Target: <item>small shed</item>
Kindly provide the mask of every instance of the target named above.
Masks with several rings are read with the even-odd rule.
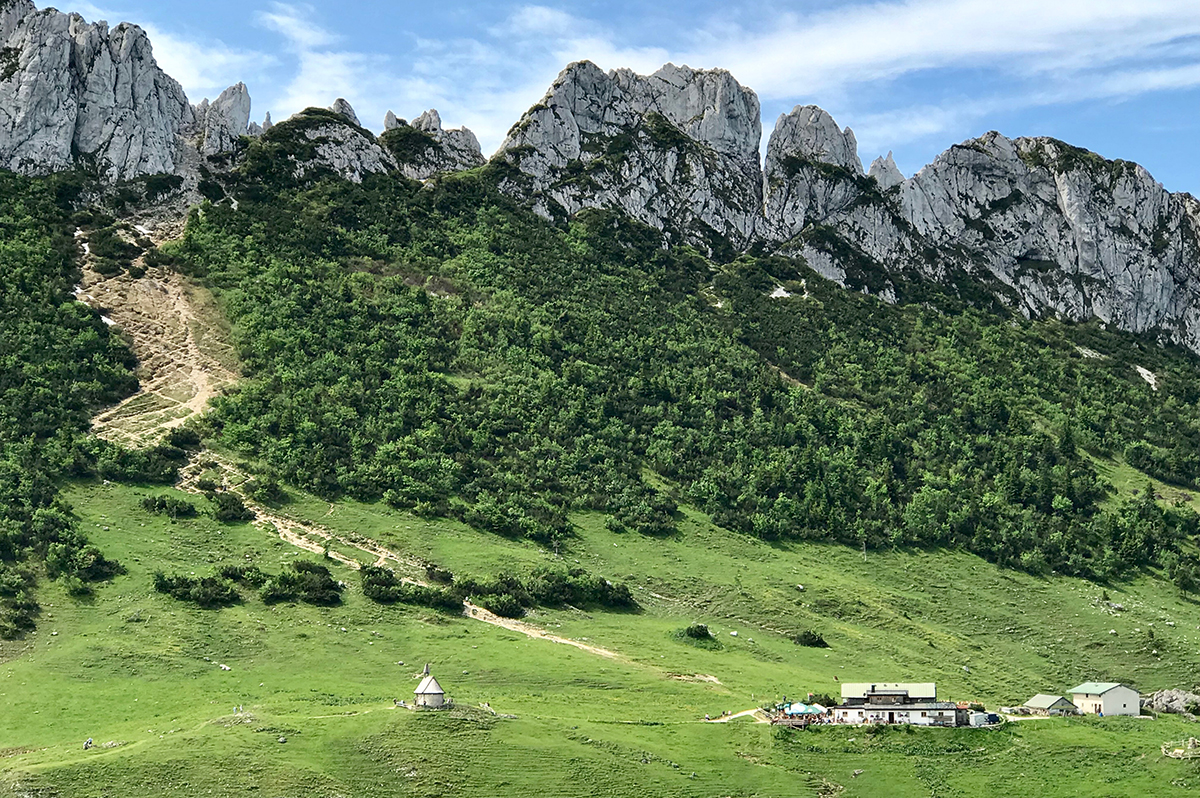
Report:
[[[1074,703],[1064,697],[1044,694],[1037,694],[1022,705],[1033,714],[1046,715],[1078,714],[1078,709]]]
[[[416,707],[441,708],[445,702],[444,692],[434,676],[427,674],[414,691]]]

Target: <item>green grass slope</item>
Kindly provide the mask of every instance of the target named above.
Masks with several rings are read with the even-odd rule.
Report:
[[[578,517],[584,532],[559,555],[633,587],[643,611],[636,614],[537,609],[527,620],[555,634],[616,652],[609,658],[462,617],[364,600],[355,571],[333,564],[335,575],[349,584],[343,606],[327,608],[246,600],[230,608],[207,611],[153,592],[153,571],[209,573],[218,564],[253,562],[269,572],[304,554],[256,526],[197,519],[172,522],[140,510],[141,489],[81,482],[68,491],[85,531],[128,569],[89,598],[71,598],[54,585],[45,590],[42,624],[26,641],[5,643],[0,671],[0,788],[13,795],[138,796],[180,790],[213,795],[519,795],[534,789],[548,795],[828,795],[968,795],[1019,790],[1045,795],[1141,796],[1200,785],[1195,765],[1161,758],[1159,744],[1191,733],[1178,719],[1029,720],[998,730],[874,731],[854,728],[788,733],[742,719],[723,725],[702,718],[812,691],[836,693],[838,680],[934,679],[945,697],[1011,703],[1088,678],[1128,679],[1143,690],[1196,681],[1200,611],[1165,583],[1144,577],[1106,590],[1126,610],[1115,613],[1098,603],[1101,587],[1071,578],[1042,579],[1001,569],[970,555],[946,552],[862,554],[826,544],[767,544],[722,530],[689,511],[676,538],[659,540],[604,530],[598,517]],[[462,575],[528,571],[555,556],[529,543],[507,541],[449,521],[427,521],[377,505],[325,503],[299,496],[288,511],[336,531],[368,534],[407,554],[438,563]],[[441,714],[394,709],[393,698],[409,698],[422,663],[431,662],[457,707]],[[708,623],[722,644],[716,651],[682,644],[673,633],[696,621]],[[797,647],[787,635],[803,627],[821,631],[830,649]],[[82,750],[88,736],[100,747]]]

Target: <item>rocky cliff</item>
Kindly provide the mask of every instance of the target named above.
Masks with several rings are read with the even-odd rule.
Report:
[[[403,174],[411,179],[424,180],[441,173],[460,171],[480,166],[486,162],[476,136],[467,128],[443,129],[440,115],[434,108],[423,113],[409,124],[389,111],[384,120],[385,130],[380,140],[396,159]]]
[[[931,281],[978,301],[998,300],[1027,314],[1099,319],[1132,332],[1156,332],[1200,352],[1200,203],[1188,195],[1170,194],[1137,164],[1108,160],[1051,139],[1009,139],[994,133],[952,147],[911,178],[903,177],[889,153],[864,173],[854,134],[816,106],[800,106],[779,118],[760,162],[761,124],[757,96],[726,72],[668,65],[648,76],[577,62],[565,68],[543,98],[514,125],[492,161],[500,187],[548,217],[566,217],[588,207],[617,210],[662,231],[664,243],[687,242],[726,257],[755,245],[801,256],[817,271],[849,287],[900,302]],[[184,175],[182,201],[191,199],[205,169],[236,166],[243,135],[259,136],[295,178],[331,174],[359,182],[368,174],[397,171],[417,181],[484,164],[478,141],[468,129],[444,129],[437,111],[428,111],[409,124],[388,113],[382,138],[363,128],[347,100],[297,115],[284,129],[250,123],[251,95],[241,82],[193,108],[178,83],[157,68],[146,33],[134,25],[89,24],[78,15],[36,9],[30,0],[0,3],[0,167],[35,175],[84,165],[112,182],[161,172]]]
[[[142,174],[172,172],[176,168],[179,130],[193,121],[193,112],[179,84],[156,67],[146,33],[134,25],[122,24],[110,30],[105,23],[88,24],[78,15],[61,13],[53,9],[37,11],[30,0],[8,0],[0,17],[0,148],[0,165],[26,173],[43,173],[69,168],[80,158],[93,162],[100,173],[111,179],[123,179]]]
[[[1054,315],[1077,320],[1096,318],[1133,332],[1157,332],[1200,352],[1200,204],[1188,195],[1171,195],[1139,165],[1109,160],[1051,139],[1008,139],[996,132],[952,147],[907,181],[889,158],[876,160],[867,176],[851,152],[854,136],[818,109],[798,108],[778,121],[766,157],[763,237],[777,247],[800,253],[821,273],[845,284],[895,298],[895,281],[900,275],[941,282],[974,292],[981,288],[1027,315]]]
[[[666,232],[668,240],[690,241],[711,247],[718,238],[740,248],[752,242],[761,213],[762,187],[758,148],[761,131],[758,97],[723,70],[699,71],[669,64],[648,77],[627,70],[603,71],[588,61],[567,66],[544,97],[511,129],[496,157],[512,168],[504,190],[530,198],[538,211],[546,215],[571,214],[588,207],[614,208]]]

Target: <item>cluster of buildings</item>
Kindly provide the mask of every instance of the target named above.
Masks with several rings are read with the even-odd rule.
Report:
[[[812,723],[861,724],[903,724],[940,727],[985,726],[1001,722],[999,714],[984,711],[977,705],[938,700],[936,683],[842,683],[841,688],[841,704],[829,709],[812,705],[785,704],[780,706],[773,722],[791,725],[808,725]],[[1067,692],[1070,697],[1037,694],[1019,709],[1001,709],[1008,714],[1064,715],[1068,714],[1135,715],[1140,714],[1140,697],[1137,691],[1124,684],[1103,682],[1086,682]]]
[[[1070,697],[1042,694],[1035,695],[1021,707],[1021,714],[1055,715],[1096,714],[1100,716],[1119,715],[1140,715],[1140,695],[1136,690],[1124,684],[1112,682],[1086,682],[1068,691]]]

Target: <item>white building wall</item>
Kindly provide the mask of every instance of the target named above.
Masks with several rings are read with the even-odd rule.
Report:
[[[955,725],[955,709],[935,710],[910,710],[901,708],[896,710],[862,709],[834,709],[834,722],[850,724],[877,723],[885,723],[908,724],[920,726],[947,725]],[[892,720],[888,721],[890,711]]]
[[[1073,702],[1082,714],[1097,714],[1101,712],[1105,715],[1140,715],[1140,698],[1138,693],[1130,688],[1119,686],[1100,695],[1094,694],[1073,694]]]
[[[1140,698],[1137,692],[1124,686],[1120,686],[1107,692],[1102,696],[1103,702],[1103,711],[1105,715],[1140,715]]]

